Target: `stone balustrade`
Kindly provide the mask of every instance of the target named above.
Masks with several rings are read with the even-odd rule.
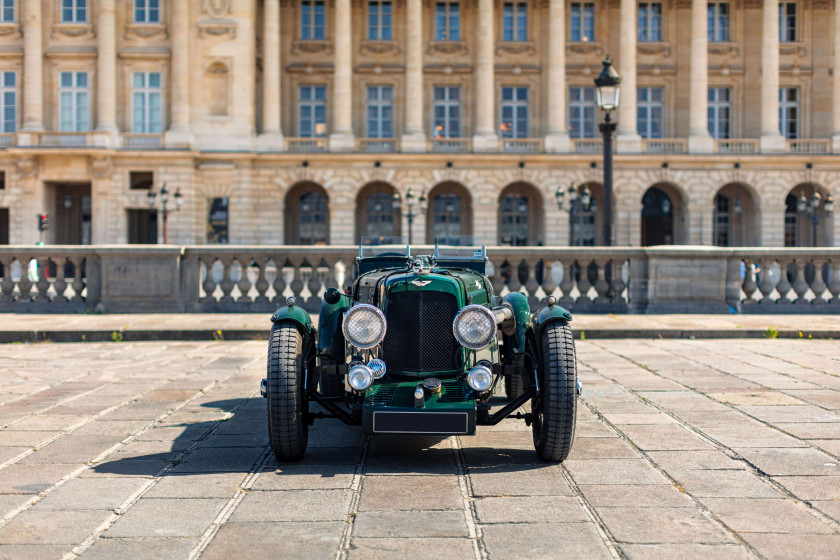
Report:
[[[292,296],[307,310],[317,311],[326,288],[349,286],[355,275],[356,248],[348,246],[313,247],[208,245],[183,247],[147,246],[8,246],[0,249],[0,312],[271,312]],[[535,307],[548,295],[554,295],[562,305],[576,313],[719,313],[840,313],[840,249],[828,248],[732,248],[672,246],[649,248],[488,247],[487,273],[497,295],[520,290]],[[413,255],[432,254],[431,246],[413,246]]]

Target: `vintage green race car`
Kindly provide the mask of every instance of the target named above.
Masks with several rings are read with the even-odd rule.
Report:
[[[485,274],[486,248],[456,238],[453,246],[438,244],[433,255],[412,258],[409,246],[386,239],[387,245],[364,240],[356,260],[357,278],[344,294],[332,287],[324,293],[317,330],[306,311],[295,305],[294,297],[273,314],[268,351],[267,377],[262,381],[261,392],[267,399],[268,427],[271,446],[279,462],[302,459],[307,447],[308,429],[316,418],[337,418],[350,425],[361,425],[365,434],[473,435],[477,425],[494,425],[506,418],[522,419],[532,427],[536,453],[545,461],[562,461],[568,456],[574,437],[577,396],[580,392],[569,312],[557,305],[553,297],[546,298],[546,304],[532,314],[526,297],[517,291],[498,298]],[[501,378],[509,401],[504,407],[492,412],[490,400]],[[310,402],[318,403],[326,411],[310,412]],[[530,413],[517,411],[530,400]]]

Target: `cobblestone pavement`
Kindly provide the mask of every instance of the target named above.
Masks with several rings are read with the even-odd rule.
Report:
[[[310,448],[302,463],[277,465],[267,444],[264,400],[256,396],[259,379],[264,375],[265,343],[254,342],[15,344],[0,348],[0,558],[290,558],[606,558],[837,558],[840,551],[840,343],[831,341],[733,340],[611,340],[577,342],[581,378],[584,384],[572,457],[560,466],[537,462],[528,428],[517,420],[479,429],[478,436],[441,439],[363,438],[358,430],[331,420],[317,421],[310,435]]]

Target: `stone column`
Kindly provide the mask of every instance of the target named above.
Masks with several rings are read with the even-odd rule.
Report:
[[[473,151],[497,151],[499,147],[498,137],[495,132],[494,121],[495,95],[494,30],[494,13],[493,0],[479,0],[478,10],[476,71],[474,84],[475,116],[475,122],[473,144]]]
[[[355,149],[355,141],[352,122],[352,83],[353,79],[352,66],[351,4],[349,0],[335,0],[334,68],[333,99],[333,132],[330,136],[329,141],[330,151],[351,151]]]
[[[190,104],[190,75],[191,71],[190,48],[190,25],[189,2],[185,1],[172,2],[173,17],[171,29],[171,66],[170,70],[171,92],[171,120],[170,127],[165,136],[165,143],[167,147],[189,147],[192,143]]]
[[[622,153],[641,153],[641,139],[637,129],[637,89],[636,70],[637,32],[637,0],[620,0],[620,54],[618,72],[622,80],[620,92],[618,123],[616,139],[616,151]]]
[[[565,0],[549,0],[549,49],[548,86],[550,103],[548,109],[548,133],[545,139],[545,151],[552,153],[559,153],[570,152],[570,141],[567,126],[567,88],[565,72],[565,52],[566,42],[565,19]]]
[[[43,54],[42,31],[41,2],[37,1],[19,3],[22,9],[22,20],[24,43],[23,93],[20,97],[23,101],[23,119],[22,134],[18,135],[18,145],[31,145],[36,143],[27,132],[39,132],[44,130],[43,115]]]
[[[835,0],[834,5],[833,67],[832,86],[833,121],[832,132],[832,149],[833,153],[840,153],[840,0]]]
[[[708,129],[708,47],[707,24],[707,0],[694,0],[692,3],[691,22],[690,119],[688,147],[690,153],[704,153],[709,154],[714,152],[714,143]]]
[[[401,141],[401,152],[422,152],[426,150],[426,137],[424,133],[423,118],[424,99],[423,90],[423,31],[422,27],[423,5],[423,0],[406,0],[406,47],[405,100],[405,126]]]
[[[265,5],[262,42],[263,50],[263,107],[262,111],[263,125],[262,133],[259,138],[259,145],[261,150],[279,151],[283,149],[283,143],[281,113],[281,77],[280,10],[280,0],[266,0]]]
[[[100,0],[97,24],[97,122],[95,138],[95,144],[101,146],[111,146],[116,145],[118,131],[116,123],[116,61],[117,57],[116,48],[116,13],[114,0]]]
[[[778,0],[764,0],[762,10],[763,25],[762,30],[762,53],[761,58],[762,64],[761,75],[761,121],[760,148],[761,152],[786,152],[787,148],[785,141],[780,131],[779,116],[779,29]]]

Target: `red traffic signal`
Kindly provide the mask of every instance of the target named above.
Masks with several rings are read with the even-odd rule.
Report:
[[[47,213],[37,214],[38,220],[38,227],[39,231],[46,231],[49,226],[49,218]]]

